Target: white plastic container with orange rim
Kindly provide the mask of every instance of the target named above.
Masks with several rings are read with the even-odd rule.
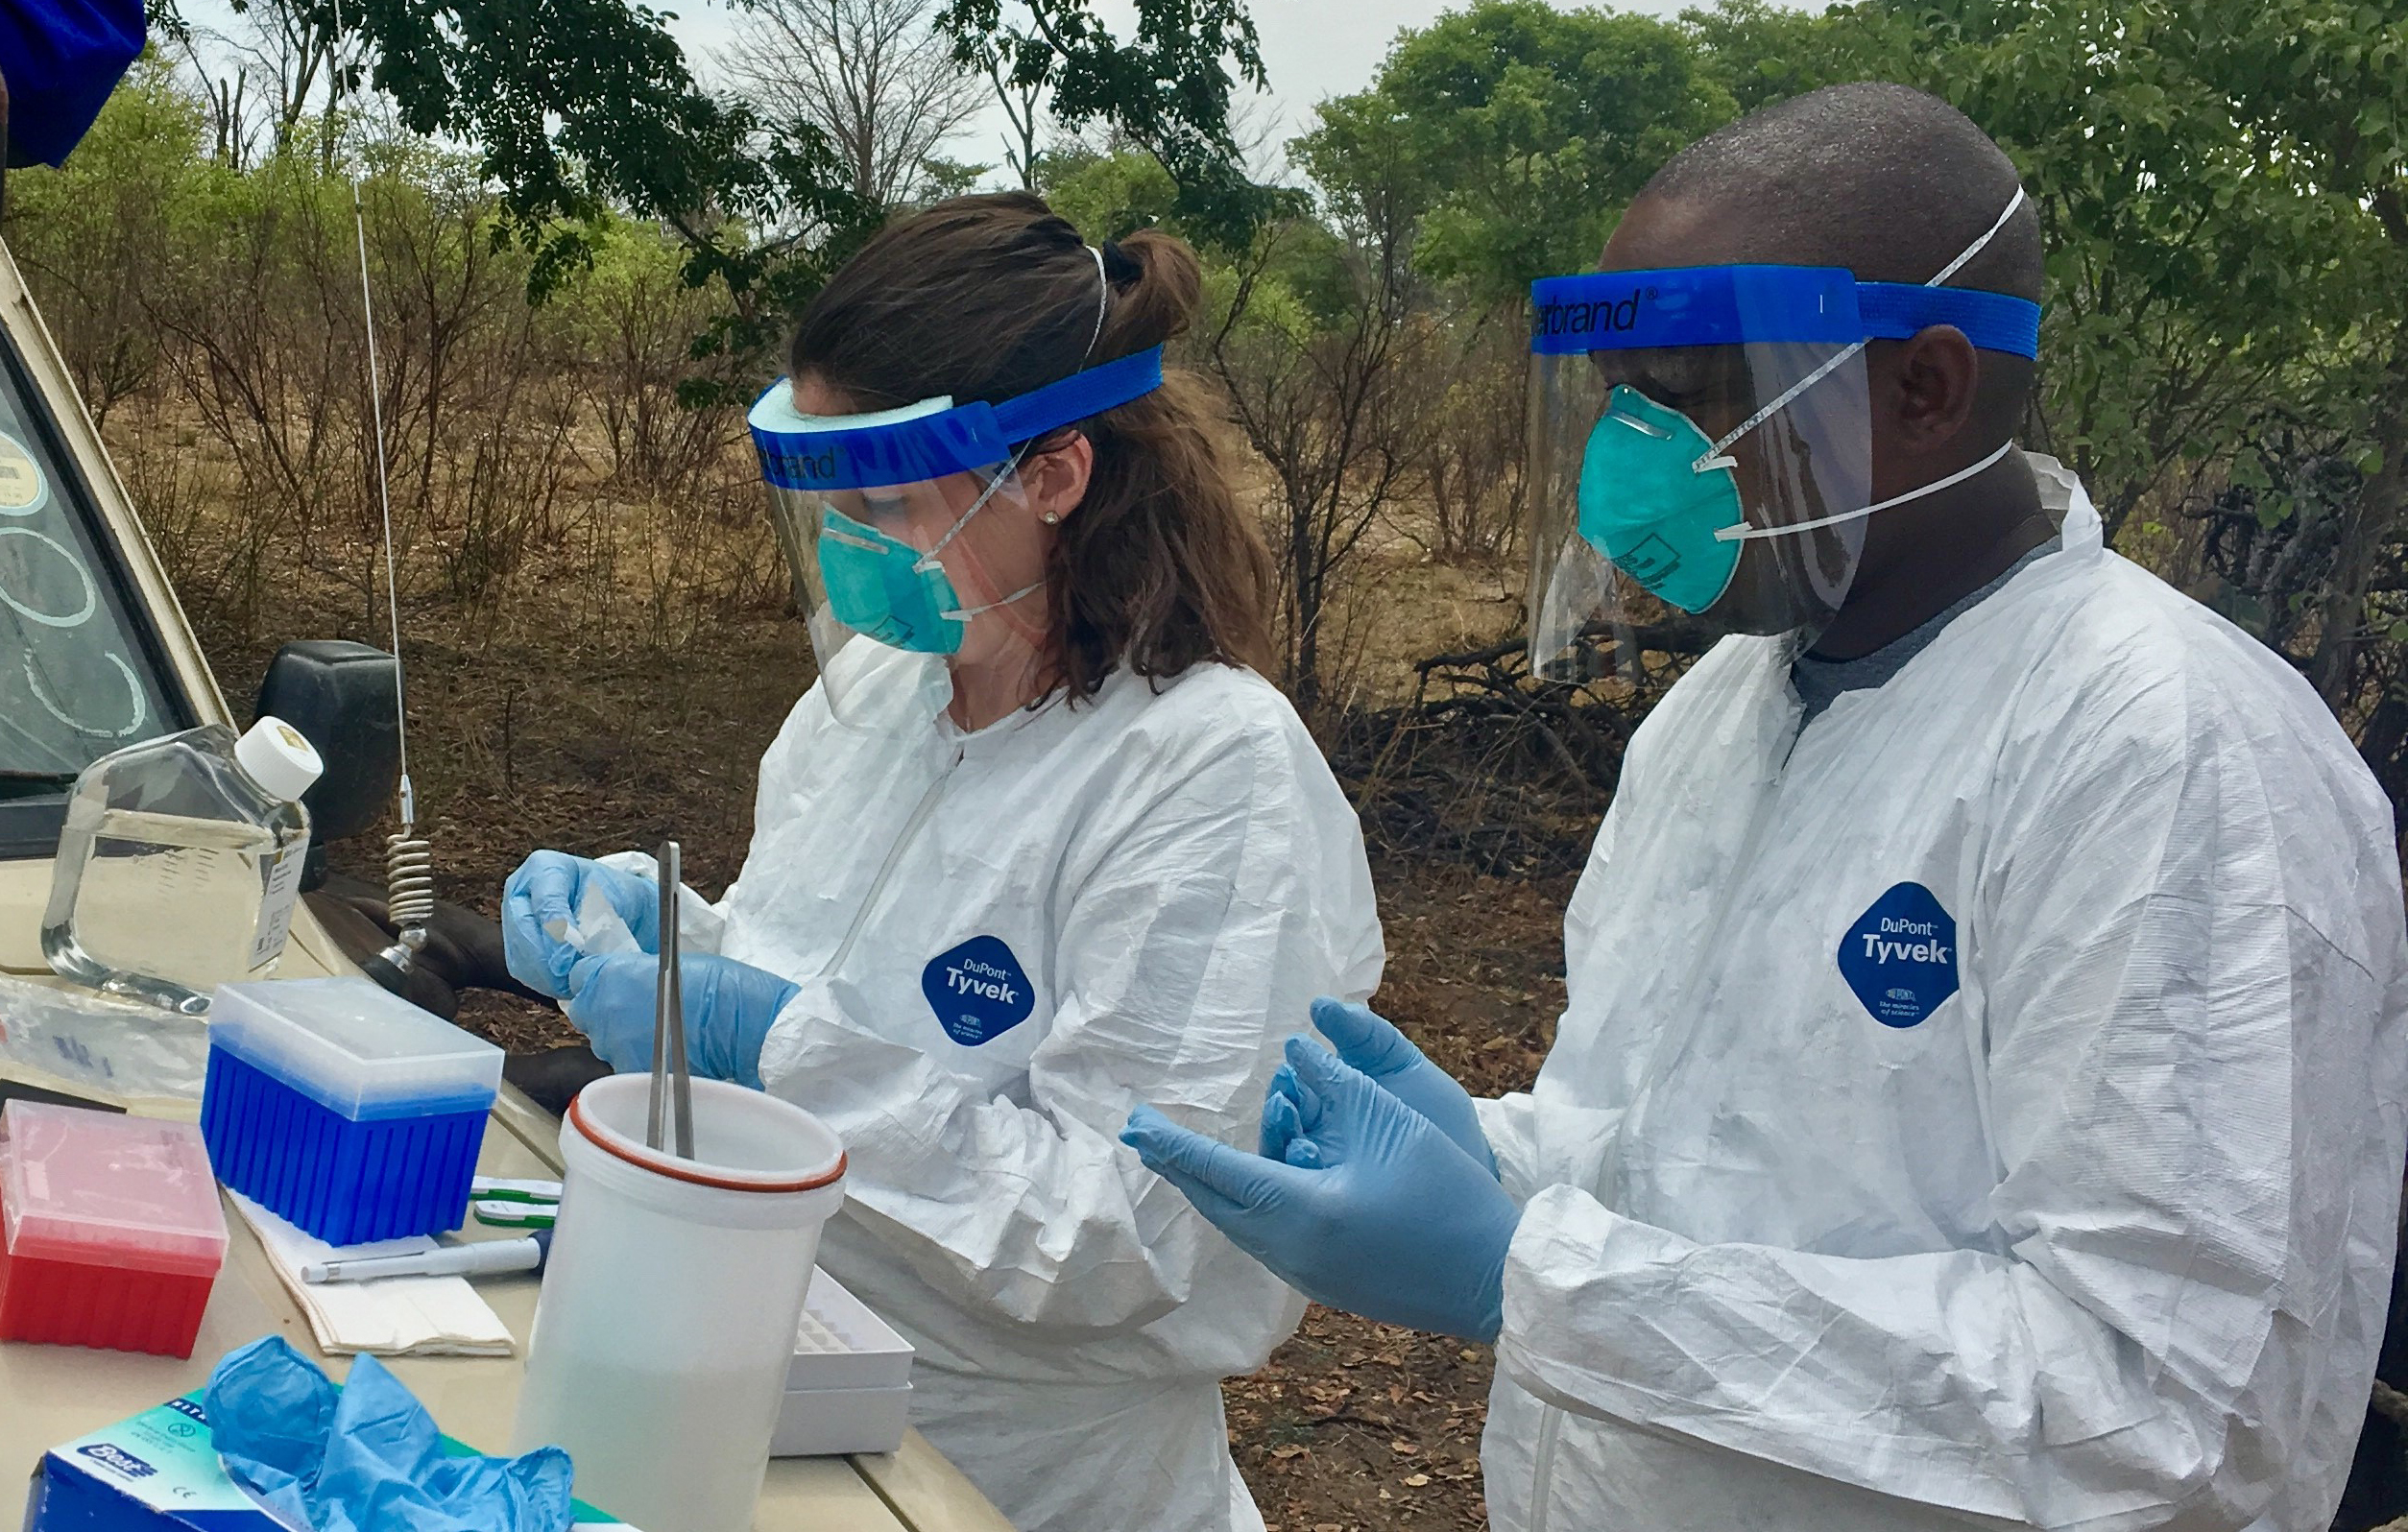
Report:
[[[721,1081],[693,1080],[694,1161],[644,1147],[649,1077],[631,1073],[594,1082],[572,1102],[563,1125],[564,1194],[538,1308],[514,1437],[514,1452],[555,1444],[569,1451],[579,1497],[609,1506],[648,1532],[741,1532],[750,1526],[766,1468],[823,1224],[842,1206],[845,1159],[841,1140],[813,1115],[776,1097]]]

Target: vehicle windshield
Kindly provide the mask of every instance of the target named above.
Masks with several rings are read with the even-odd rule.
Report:
[[[89,492],[64,451],[10,337],[0,331],[0,803],[60,795],[84,766],[103,754],[177,728],[170,705],[125,599],[90,509]]]

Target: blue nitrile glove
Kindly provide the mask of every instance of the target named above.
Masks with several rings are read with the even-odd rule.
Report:
[[[769,1028],[800,987],[773,973],[718,955],[699,954],[680,958],[688,1068],[699,1074],[760,1089],[759,1057]],[[650,1068],[655,1026],[659,957],[641,952],[578,959],[570,969],[565,1014],[586,1035],[593,1051],[621,1073]]]
[[[590,887],[601,894],[645,952],[659,951],[659,890],[656,882],[580,857],[553,850],[538,850],[525,859],[504,883],[501,919],[506,965],[514,978],[558,1000],[568,997],[567,973],[582,953],[555,932],[576,922]]]
[[[1288,1064],[1310,1099],[1288,1142],[1286,1163],[1240,1151],[1176,1125],[1146,1105],[1134,1111],[1120,1137],[1239,1246],[1314,1301],[1381,1321],[1488,1342],[1500,1330],[1503,1271],[1520,1213],[1493,1177],[1426,1118],[1362,1073],[1305,1039],[1288,1040]]]
[[[1313,1001],[1310,1012],[1314,1027],[1328,1039],[1342,1061],[1374,1080],[1430,1121],[1494,1176],[1497,1168],[1471,1095],[1459,1083],[1432,1062],[1399,1029],[1365,1007],[1324,996]],[[1273,1081],[1273,1090],[1290,1097],[1290,1108],[1283,1112],[1266,1099],[1262,1154],[1283,1160],[1286,1137],[1306,1104],[1292,1069],[1284,1066]]]
[[[572,1519],[570,1460],[559,1448],[547,1447],[515,1459],[445,1455],[432,1416],[373,1355],[356,1358],[345,1386],[339,1389],[280,1337],[269,1336],[231,1352],[214,1368],[203,1400],[216,1450],[230,1477],[286,1525],[323,1532],[568,1532]]]

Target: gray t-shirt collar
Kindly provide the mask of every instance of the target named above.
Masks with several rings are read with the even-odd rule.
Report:
[[[2062,547],[2061,538],[2053,538],[2024,555],[2005,572],[1888,645],[1864,656],[1848,659],[1824,659],[1805,653],[1792,663],[1792,682],[1804,706],[1801,727],[1825,711],[1840,695],[1849,691],[1874,689],[1885,684],[1938,637],[1950,623],[1999,590],[2030,564]]]

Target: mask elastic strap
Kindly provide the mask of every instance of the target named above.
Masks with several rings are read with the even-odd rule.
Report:
[[[989,482],[980,494],[949,530],[922,558],[917,567],[924,569],[964,530],[972,518],[983,508],[1001,486],[1014,472],[1024,452],[1027,443],[1013,448],[1009,458],[994,479]]]
[[[1850,344],[1761,408],[1737,427],[1715,443],[1693,466],[1694,471],[1704,472],[1720,467],[1736,467],[1736,461],[1725,455],[1729,447],[1761,425],[1816,384],[1861,352],[1868,343],[1861,340]]]
[[[1693,466],[1697,472],[1736,466],[1724,455],[1729,447],[1865,348],[1867,341],[1855,341],[1749,417],[1745,422],[1712,444],[1707,453]],[[1944,283],[1987,249],[2027,199],[2021,184],[1993,225],[1922,286],[1937,287]]]
[[[2019,184],[2012,198],[1989,228],[1924,285],[1940,286],[1981,253],[1992,241],[2026,201],[2025,191]]]
[[[1738,541],[1801,533],[1851,521],[1948,489],[1985,472],[2004,459],[2012,448],[2012,441],[2006,442],[1979,461],[1956,472],[1886,500],[1852,511],[1796,523],[1762,528],[1742,524],[1717,529],[1714,535],[1718,541]]]
[[[1105,258],[1099,247],[1087,247],[1095,259],[1099,282],[1098,307],[1091,338],[1083,353],[1080,370],[1084,369],[1093,356],[1099,340],[1107,314],[1110,295],[1110,283],[1106,273]]]
[[[1011,455],[999,472],[940,539],[922,558],[916,567],[925,570],[960,533],[1016,469],[1029,443],[1023,443],[1012,449]],[[1110,290],[1102,251],[1096,247],[1086,247],[1095,258],[1099,281],[1098,305],[1095,324],[1078,371],[1083,371],[1099,340],[1108,309]],[[1042,582],[1002,600],[965,613],[943,613],[947,616],[969,616],[1016,601],[1042,587]]]
[[[978,615],[1006,607],[1045,588],[1045,582],[1041,580],[997,601],[970,609],[960,609],[940,612],[939,617],[948,620],[966,622]]]

